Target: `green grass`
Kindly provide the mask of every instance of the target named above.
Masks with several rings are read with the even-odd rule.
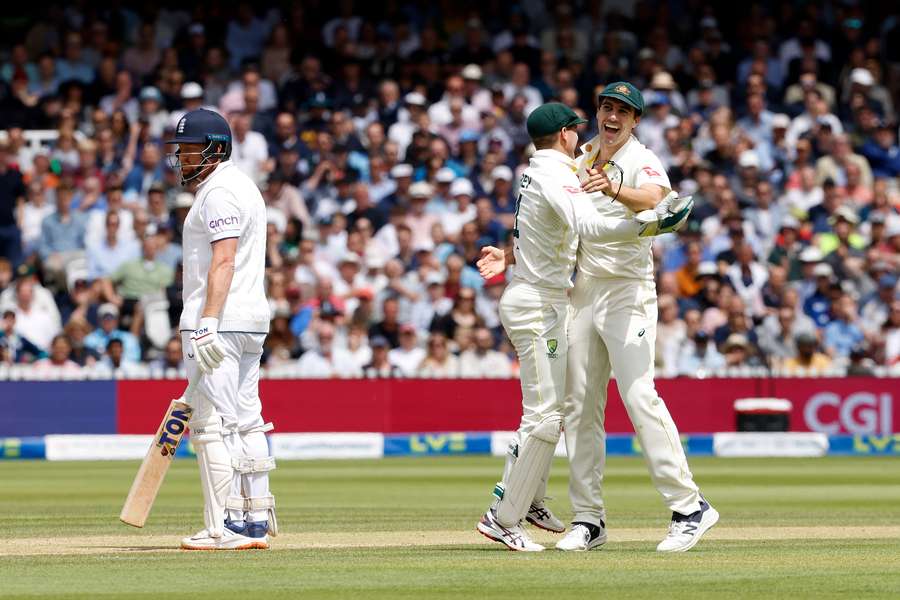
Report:
[[[274,539],[272,552],[195,553],[171,551],[180,537],[201,527],[199,482],[194,463],[180,460],[173,466],[145,531],[120,525],[116,517],[138,464],[134,462],[88,463],[0,462],[0,539],[40,538],[84,538],[83,546],[94,547],[91,554],[0,556],[0,597],[178,597],[429,598],[532,598],[663,597],[667,598],[810,597],[900,597],[900,539],[860,534],[854,539],[829,539],[814,535],[773,535],[773,539],[739,540],[738,529],[798,527],[854,531],[860,527],[900,527],[900,461],[890,457],[803,459],[691,459],[694,476],[723,516],[719,526],[690,553],[658,556],[653,547],[666,530],[668,515],[651,485],[642,459],[610,458],[605,485],[612,540],[618,529],[646,529],[648,540],[610,543],[601,551],[575,555],[551,551],[528,555],[508,552],[476,535],[473,527],[502,468],[502,459],[442,457],[372,461],[281,462],[272,479],[283,537]],[[430,532],[458,530],[456,545],[439,546],[304,548],[302,541],[350,533],[362,540],[379,537],[379,532]],[[557,461],[551,483],[552,506],[567,517],[565,462]],[[91,536],[117,536],[115,543],[92,541]],[[147,547],[148,535],[165,546]]]

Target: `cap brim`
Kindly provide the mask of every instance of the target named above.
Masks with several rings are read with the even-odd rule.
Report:
[[[571,127],[583,124],[586,124],[590,122],[586,119],[582,118],[578,118],[573,120],[569,122],[564,126],[567,127]]]
[[[604,94],[602,93],[598,94],[598,101],[604,98],[611,98],[619,100],[623,102],[634,109],[638,114],[642,114],[642,109],[637,106],[632,98],[616,92],[612,92]]]
[[[169,144],[192,143],[205,143],[207,140],[204,138],[197,138],[192,137],[188,138],[182,138],[172,139],[164,141],[164,144],[169,145]]]

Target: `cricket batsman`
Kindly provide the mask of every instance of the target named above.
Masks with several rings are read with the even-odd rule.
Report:
[[[258,385],[261,353],[271,317],[264,287],[266,211],[262,196],[253,181],[231,162],[232,134],[225,119],[213,111],[199,109],[186,113],[177,124],[170,162],[180,173],[182,183],[196,194],[183,226],[183,309],[179,327],[182,338],[189,381],[195,386],[186,401],[193,407],[189,428],[199,465],[204,504],[205,529],[182,540],[182,548],[194,550],[268,548],[268,535],[277,535],[273,496],[269,490],[269,471],[275,468],[274,458],[270,455],[265,433],[274,427],[262,419]]]
[[[653,483],[673,515],[668,534],[656,549],[662,552],[686,551],[695,545],[720,515],[705,501],[691,475],[675,424],[654,386],[654,353],[657,319],[657,302],[650,240],[601,241],[583,238],[577,260],[578,271],[572,295],[573,313],[569,328],[568,376],[565,403],[566,446],[570,463],[570,493],[574,514],[571,531],[556,545],[561,550],[590,550],[606,543],[605,510],[601,493],[605,460],[604,414],[609,377],[613,374],[642,449]],[[659,159],[632,135],[645,107],[641,93],[629,82],[610,83],[599,95],[597,115],[599,134],[583,146],[577,164],[579,178],[596,180],[586,187],[599,214],[624,219],[656,206],[669,197],[671,185]]]
[[[495,501],[477,524],[477,531],[515,551],[541,551],[544,547],[533,542],[521,525],[523,518],[541,528],[556,532],[564,532],[565,526],[544,504],[549,467],[562,430],[568,347],[566,331],[568,296],[579,241],[624,243],[672,230],[686,219],[692,206],[689,202],[678,215],[666,214],[668,204],[660,206],[665,218],[659,219],[656,211],[605,218],[594,210],[577,177],[574,156],[578,143],[577,125],[587,122],[562,103],[543,104],[529,115],[526,126],[536,150],[521,178],[513,234],[514,274],[500,301],[500,319],[520,358],[523,413],[516,439],[509,448],[502,480],[494,488]],[[488,278],[505,270],[508,258],[498,248],[484,247],[479,265],[482,276]]]

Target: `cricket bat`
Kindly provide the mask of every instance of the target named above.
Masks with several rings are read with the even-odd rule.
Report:
[[[172,401],[134,480],[119,517],[123,523],[136,527],[143,527],[148,517],[166,474],[187,427],[192,410],[190,406],[180,398]],[[193,389],[189,386],[184,397]]]

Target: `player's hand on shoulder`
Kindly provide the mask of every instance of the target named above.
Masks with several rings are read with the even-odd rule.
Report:
[[[503,250],[492,246],[486,246],[481,249],[481,257],[476,264],[479,270],[479,274],[485,279],[489,279],[505,271],[506,267],[505,255]]]
[[[204,374],[208,374],[221,365],[225,355],[223,347],[217,333],[218,319],[211,317],[205,317],[200,320],[199,326],[191,335],[191,346],[199,368]]]
[[[587,177],[581,181],[582,190],[587,193],[601,192],[608,193],[612,190],[612,185],[606,173],[601,169],[591,168],[587,170]]]

